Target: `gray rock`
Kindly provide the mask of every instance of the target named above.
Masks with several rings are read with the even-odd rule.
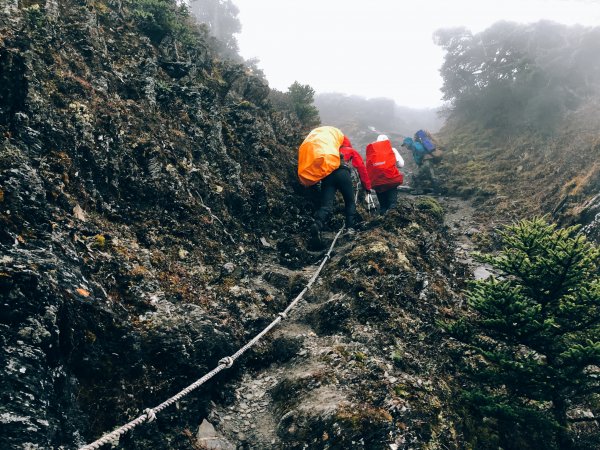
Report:
[[[196,442],[200,447],[209,450],[235,450],[235,445],[234,445],[218,434],[213,425],[206,420],[203,420],[198,429],[196,437]]]

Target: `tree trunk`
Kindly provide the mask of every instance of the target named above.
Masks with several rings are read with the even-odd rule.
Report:
[[[556,421],[560,427],[558,431],[557,438],[560,450],[569,450],[574,449],[570,434],[569,425],[567,419],[567,405],[564,399],[556,396],[553,400],[553,414]]]

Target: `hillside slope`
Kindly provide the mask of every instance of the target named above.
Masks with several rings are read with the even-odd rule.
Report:
[[[2,449],[77,448],[136,417],[201,377],[255,336],[304,288],[326,251],[307,248],[307,233],[318,197],[316,189],[302,189],[296,178],[296,151],[305,134],[295,117],[273,109],[266,82],[243,65],[220,60],[203,28],[194,27],[184,9],[171,0],[32,0],[2,4],[0,11],[0,348],[2,392],[0,434]],[[503,143],[457,127],[444,131],[449,150],[441,172],[449,192],[473,196],[478,208],[448,197],[402,196],[396,209],[383,218],[372,216],[360,205],[357,237],[343,235],[315,285],[289,317],[226,371],[120,439],[119,449],[200,449],[211,437],[225,448],[408,449],[461,449],[470,446],[465,429],[471,419],[456,401],[465,384],[458,373],[456,342],[445,334],[439,322],[465,314],[464,288],[477,267],[470,255],[478,233],[472,215],[491,225],[516,216],[519,210],[500,196],[512,194],[524,213],[534,202],[518,190],[529,186],[525,178],[514,185],[486,178],[491,172],[468,162],[493,153]],[[564,203],[547,193],[538,198],[535,211],[555,210],[567,221],[593,214],[593,207],[575,207],[593,199],[598,173],[588,160],[598,143],[588,142],[589,151],[558,184],[546,160],[560,153],[558,146],[524,157],[520,173],[542,174]],[[343,223],[340,201],[325,236],[328,243]],[[581,182],[568,184],[581,172]]]
[[[263,248],[260,241],[276,231],[298,233],[303,199],[296,196],[291,183],[293,152],[298,140],[293,124],[267,106],[268,86],[239,65],[222,64],[204,43],[202,32],[186,44],[166,36],[157,45],[142,32],[133,10],[135,3],[66,1],[3,7],[0,52],[0,75],[2,150],[0,156],[0,243],[2,250],[0,274],[4,397],[1,435],[10,449],[30,445],[44,448],[73,447],[101,433],[143,404],[161,399],[216,362],[243,337],[246,320],[229,323],[231,316],[264,301],[262,295],[241,303],[224,291],[252,269]],[[202,411],[208,400],[199,397],[187,407]]]
[[[600,110],[596,101],[591,101],[568,116],[554,134],[546,136],[523,132],[510,135],[474,122],[460,122],[452,121],[438,134],[447,146],[447,150],[439,171],[447,193],[473,199],[480,207],[480,213],[495,224],[537,215],[548,214],[561,224],[582,224],[587,234],[598,243],[600,239],[600,196],[600,137],[598,133]]]

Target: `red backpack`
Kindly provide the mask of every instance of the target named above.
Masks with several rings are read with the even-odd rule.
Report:
[[[392,189],[402,184],[403,180],[403,175],[398,170],[396,166],[396,160],[390,140],[384,140],[369,144],[366,149],[366,155],[367,159],[366,168],[374,190],[379,193]]]

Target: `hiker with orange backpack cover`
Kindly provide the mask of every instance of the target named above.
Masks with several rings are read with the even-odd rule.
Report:
[[[345,209],[345,224],[348,234],[352,236],[355,232],[354,228],[356,207],[351,171],[353,166],[357,171],[363,188],[369,193],[371,185],[362,157],[352,146],[350,141],[338,128],[325,126],[313,130],[302,144],[299,153],[299,177],[302,184],[306,186],[317,183],[316,179],[329,170],[332,171],[321,179],[320,207],[314,217],[314,222],[310,229],[312,241],[316,245],[321,245],[321,230],[333,213],[333,207],[336,191],[340,191],[344,200]],[[310,170],[306,168],[309,164],[302,161],[305,157],[301,148],[306,145],[317,147],[327,147],[323,153],[331,153],[321,158],[333,157],[336,152],[340,160],[338,166],[324,169],[318,172],[312,168]],[[320,157],[313,157],[315,161]],[[339,142],[339,147],[335,147]]]
[[[352,182],[351,166],[357,170],[362,186],[365,191],[369,192],[371,188],[371,184],[361,155],[353,148],[349,139],[344,135],[343,143],[339,150],[340,154],[340,167],[335,170],[321,181],[321,205],[315,216],[315,221],[311,229],[311,234],[314,240],[320,241],[320,232],[327,221],[333,213],[333,206],[336,190],[340,191],[344,200],[345,210],[345,225],[349,236],[356,234],[354,229],[356,209],[353,180]]]

